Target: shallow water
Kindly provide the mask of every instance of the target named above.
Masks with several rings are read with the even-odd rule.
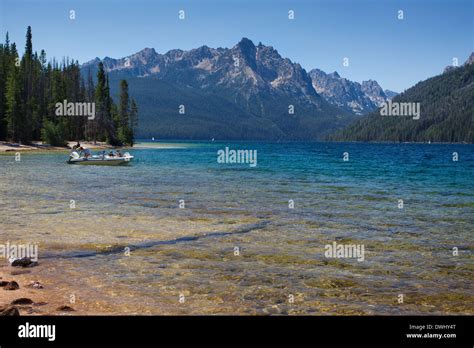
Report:
[[[44,276],[53,277],[67,297],[70,292],[78,293],[78,302],[101,313],[200,314],[441,314],[456,313],[473,314],[474,292],[472,288],[474,265],[472,253],[474,224],[474,145],[304,143],[191,143],[142,144],[131,151],[137,160],[127,167],[74,166],[65,164],[65,153],[22,154],[21,162],[15,162],[12,155],[0,155],[0,203],[1,219],[0,242],[38,243]],[[217,150],[226,148],[258,150],[258,164],[254,169],[247,164],[217,164]],[[362,244],[365,248],[364,262],[349,258],[325,258],[325,245],[334,242],[345,244]],[[459,162],[452,161],[452,152],[459,152]],[[185,200],[185,209],[178,208],[179,200]],[[459,256],[453,256],[452,247],[459,248]],[[343,152],[349,152],[349,161],[343,161]],[[404,303],[398,303],[398,294],[404,294]],[[294,210],[288,207],[288,200],[294,200]],[[398,199],[404,200],[403,210],[398,207]],[[70,208],[71,199],[75,201],[75,208]]]

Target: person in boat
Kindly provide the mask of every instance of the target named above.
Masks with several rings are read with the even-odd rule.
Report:
[[[115,155],[113,151],[110,151],[108,155],[110,157],[115,157]]]
[[[80,156],[81,155],[85,158],[91,157],[91,151],[87,148],[85,148],[81,146],[79,148],[80,152]]]
[[[79,142],[79,140],[76,145],[74,145],[72,149],[75,150],[79,149],[81,146]]]
[[[116,153],[117,157],[123,157],[123,156],[120,150],[117,150]]]

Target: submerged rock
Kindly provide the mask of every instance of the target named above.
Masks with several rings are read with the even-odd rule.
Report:
[[[36,289],[43,289],[43,285],[38,281],[31,281],[28,286],[29,287]]]
[[[34,303],[34,301],[28,298],[20,298],[13,300],[11,303],[11,305],[29,305]]]
[[[38,266],[39,264],[38,262],[30,260],[32,259],[28,257],[24,257],[24,258],[14,260],[11,264],[11,266],[16,267],[31,267]]]
[[[18,308],[14,306],[8,306],[0,312],[0,316],[19,316],[20,314]]]
[[[19,286],[17,282],[15,281],[11,281],[9,282],[4,286],[4,290],[15,290],[19,289]]]
[[[68,312],[75,311],[72,307],[65,305],[59,307],[55,310],[60,311],[64,311]]]

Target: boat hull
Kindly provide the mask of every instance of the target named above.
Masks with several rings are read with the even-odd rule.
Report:
[[[130,160],[121,160],[123,159],[117,160],[101,160],[92,159],[88,160],[73,160],[67,161],[68,164],[85,165],[97,165],[114,166],[127,165],[132,161]]]

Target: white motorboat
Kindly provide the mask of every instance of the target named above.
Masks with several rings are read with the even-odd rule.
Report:
[[[73,151],[69,156],[67,163],[70,164],[93,165],[108,165],[112,166],[117,165],[127,165],[132,161],[134,157],[127,152],[120,156],[111,156],[104,153],[99,155],[94,155],[87,157],[81,157],[77,151]]]

